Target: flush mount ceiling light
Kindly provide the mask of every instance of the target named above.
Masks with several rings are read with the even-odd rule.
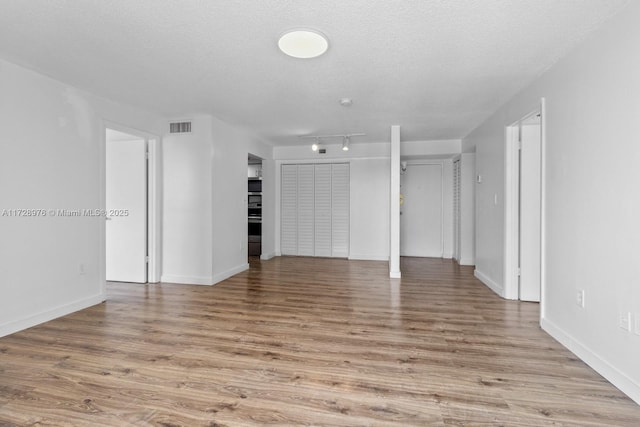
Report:
[[[352,99],[350,98],[341,98],[339,102],[341,106],[346,107],[350,107],[353,103]]]
[[[281,36],[278,42],[278,46],[283,53],[296,58],[307,59],[317,57],[325,53],[328,48],[328,41],[326,37],[318,31],[307,29],[297,29],[288,31]]]

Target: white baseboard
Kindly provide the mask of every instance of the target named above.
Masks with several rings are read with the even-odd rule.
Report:
[[[637,403],[640,404],[640,384],[613,366],[595,352],[585,346],[548,319],[543,318],[541,321],[541,327],[545,331],[606,379]]]
[[[389,256],[387,255],[383,255],[361,254],[350,254],[348,258],[350,260],[361,260],[382,261],[389,261]]]
[[[224,280],[248,269],[249,269],[249,265],[250,264],[246,263],[240,265],[221,273],[215,274],[213,277],[213,284],[216,284]]]
[[[504,290],[502,286],[498,284],[476,268],[474,271],[474,276],[477,278],[493,291],[500,296],[504,298]]]
[[[390,278],[395,279],[400,279],[401,277],[401,272],[399,271],[396,272],[390,271],[389,276]]]
[[[470,266],[474,266],[475,264],[475,260],[471,258],[461,258],[458,263],[460,264],[458,265]]]
[[[195,285],[210,285],[214,284],[213,277],[209,276],[187,276],[166,274],[161,276],[161,282],[166,283],[186,284]]]
[[[5,323],[0,326],[0,337],[8,335],[49,321],[95,305],[104,302],[106,298],[105,294],[99,294],[70,303],[66,304],[50,309],[19,319]]]
[[[261,254],[260,257],[261,260],[269,260],[275,257],[277,255],[274,253],[269,253],[265,254]]]

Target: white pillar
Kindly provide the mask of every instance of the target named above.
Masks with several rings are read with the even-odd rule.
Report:
[[[389,264],[390,272],[390,278],[401,278],[400,263],[400,160],[400,125],[395,125],[391,127],[391,165],[390,188],[390,260]]]

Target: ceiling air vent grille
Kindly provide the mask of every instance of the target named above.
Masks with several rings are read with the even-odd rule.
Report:
[[[190,133],[191,131],[191,122],[174,122],[170,123],[170,133]]]

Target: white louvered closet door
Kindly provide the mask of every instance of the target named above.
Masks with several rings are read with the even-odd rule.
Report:
[[[297,207],[298,181],[297,176],[298,170],[297,165],[282,165],[281,174],[281,251],[282,255],[298,255],[298,250],[297,246],[298,236],[297,231],[298,227],[297,222]]]
[[[349,257],[349,193],[350,181],[348,164],[308,164],[292,165],[282,165],[281,176],[281,255],[319,256],[326,257]]]
[[[461,207],[460,203],[461,195],[461,177],[460,160],[455,160],[453,164],[454,192],[453,198],[454,204],[453,208],[454,214],[454,259],[460,262],[461,254]]]
[[[315,256],[328,257],[332,256],[332,164],[319,164],[315,166],[315,219],[314,242]]]
[[[349,257],[349,244],[350,194],[350,175],[349,164],[333,164],[331,172],[331,196],[332,212],[331,229],[332,251],[331,256],[336,257]]]
[[[306,165],[298,165],[298,194],[297,198],[298,202],[297,206],[298,210],[297,222],[298,226],[298,255],[303,256],[314,256],[314,224],[315,220],[314,173],[314,164],[308,164]]]

